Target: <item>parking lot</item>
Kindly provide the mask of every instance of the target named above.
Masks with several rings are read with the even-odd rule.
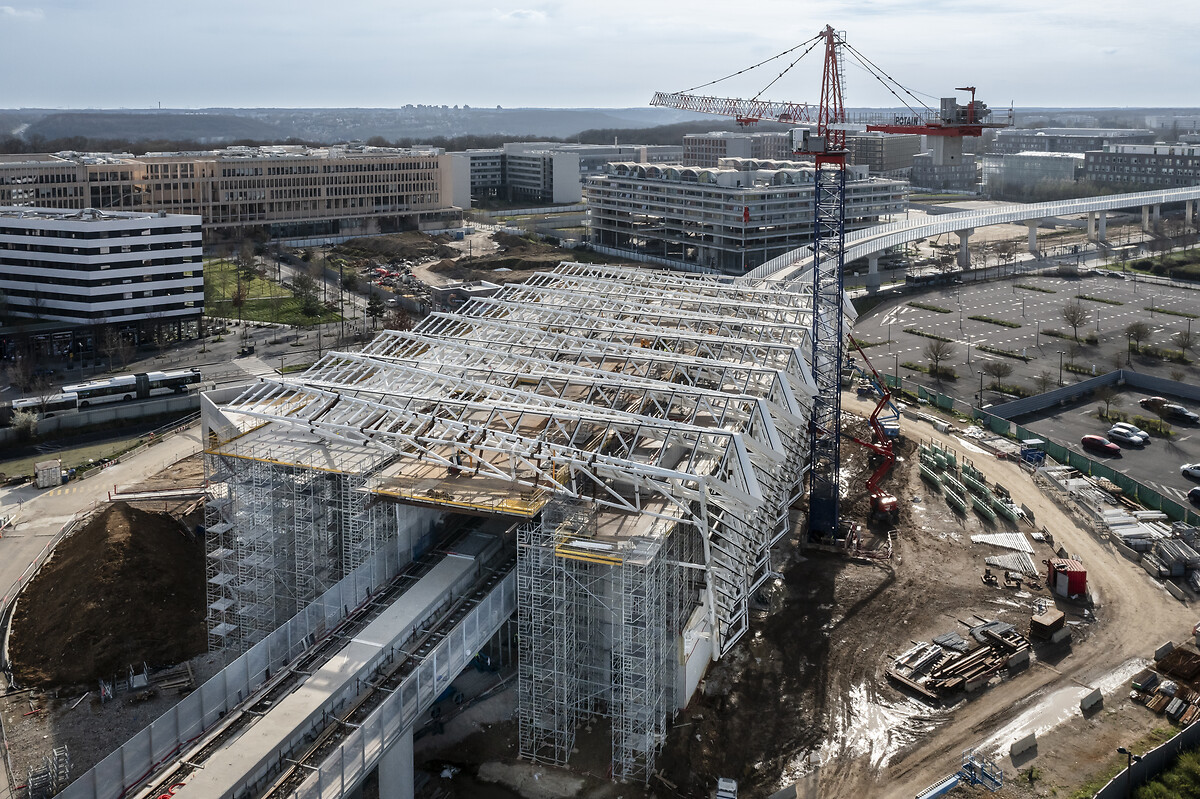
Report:
[[[1121,449],[1121,456],[1106,456],[1080,447],[1080,439],[1087,434],[1105,436],[1111,425],[1097,416],[1102,403],[1092,400],[1013,419],[1018,423],[1040,434],[1067,445],[1072,449],[1123,473],[1174,500],[1185,502],[1187,491],[1200,483],[1181,475],[1179,469],[1182,464],[1200,462],[1200,426],[1170,422],[1174,435],[1170,440],[1152,436],[1150,443],[1143,447],[1117,442]],[[1157,414],[1139,406],[1138,401],[1151,395],[1135,389],[1122,389],[1112,405],[1112,411],[1120,411],[1130,417],[1137,415],[1157,419]],[[1200,410],[1195,403],[1168,397],[1173,402],[1178,402],[1193,411]]]
[[[1113,370],[1118,365],[1167,378],[1185,368],[1181,364],[1143,355],[1129,356],[1125,328],[1133,322],[1145,321],[1151,331],[1141,345],[1177,349],[1171,337],[1192,327],[1189,317],[1147,310],[1153,308],[1192,314],[1200,313],[1200,294],[1191,289],[1150,283],[1118,276],[1095,275],[1079,278],[1023,276],[997,282],[949,286],[888,301],[864,314],[854,325],[854,335],[867,342],[885,342],[867,350],[880,371],[899,372],[901,377],[970,400],[979,392],[980,372],[988,362],[1001,361],[1013,367],[1012,375],[1002,380],[1036,394],[1039,374],[1046,373],[1055,385],[1060,379],[1067,384]],[[918,333],[940,336],[954,344],[954,354],[940,365],[955,370],[958,379],[940,381],[902,364],[931,365],[924,351],[933,339]],[[1078,305],[1086,311],[1086,322],[1078,327],[1079,344],[1072,340],[1073,332],[1062,311],[1067,305]],[[1005,399],[985,390],[984,403],[1000,403]],[[980,345],[1010,352],[1014,357],[981,350]],[[1191,365],[1184,369],[1189,379],[1200,375]],[[1011,326],[972,318],[976,316],[1004,322]],[[1085,343],[1088,334],[1095,334],[1095,344]],[[984,375],[985,389],[993,379]]]

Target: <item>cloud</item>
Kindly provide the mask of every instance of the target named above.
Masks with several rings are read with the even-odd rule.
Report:
[[[1115,55],[1119,52],[1119,48],[1113,47],[1109,47],[1111,48],[1106,48],[1101,51],[1104,55],[1109,56]]]
[[[0,19],[7,18],[17,20],[41,20],[44,16],[42,9],[33,9],[27,10],[5,5],[0,7]]]
[[[495,10],[496,17],[502,21],[516,23],[540,23],[546,21],[546,14],[540,11],[529,9],[516,9],[506,12]]]

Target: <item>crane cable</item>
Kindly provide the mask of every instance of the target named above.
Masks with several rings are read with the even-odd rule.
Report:
[[[762,89],[751,98],[751,102],[758,101],[762,94],[764,93],[797,64],[801,59],[815,48],[823,36],[818,36],[816,40],[811,40],[809,47],[794,60]]]
[[[864,55],[848,43],[843,44],[867,71],[871,74],[894,96],[907,108],[916,115],[920,115],[914,108],[893,89],[892,85],[900,89],[928,112],[934,111],[921,100],[910,90],[892,77],[872,62]]]
[[[749,67],[743,69],[721,78],[684,90],[680,93],[686,94],[721,82],[745,73],[764,65],[772,61],[783,57],[808,44],[809,48],[796,59],[780,76],[785,73],[801,58],[814,47],[817,42],[823,38],[823,34],[819,34],[812,39],[803,42],[778,54]],[[778,77],[770,83],[774,84]]]

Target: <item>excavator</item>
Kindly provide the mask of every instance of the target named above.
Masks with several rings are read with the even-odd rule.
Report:
[[[899,503],[896,497],[882,488],[881,483],[893,466],[895,461],[892,439],[879,421],[880,413],[891,403],[891,395],[882,379],[869,360],[859,343],[851,336],[848,340],[858,352],[869,370],[876,389],[880,396],[868,421],[872,429],[874,441],[868,442],[843,431],[843,435],[858,444],[868,449],[878,457],[880,463],[868,479],[867,484],[871,505],[871,522],[894,524],[899,520]]]

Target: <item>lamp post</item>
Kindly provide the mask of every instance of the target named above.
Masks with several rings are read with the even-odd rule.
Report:
[[[1131,796],[1131,773],[1133,763],[1142,761],[1142,757],[1132,753],[1132,751],[1123,746],[1117,748],[1117,752],[1127,756],[1126,783],[1126,797]]]
[[[982,371],[978,371],[980,382],[978,398],[978,403],[979,407],[983,407],[983,394],[984,390],[983,386],[984,374],[986,374]]]
[[[894,372],[896,383],[896,387],[898,392],[902,389],[901,380],[898,365],[898,352],[895,352],[894,355],[895,361],[895,365]]]
[[[1061,386],[1063,385],[1063,380],[1062,376],[1063,368],[1063,359],[1064,351],[1058,350],[1057,352],[1060,357],[1060,361],[1058,381],[1058,385]]]

